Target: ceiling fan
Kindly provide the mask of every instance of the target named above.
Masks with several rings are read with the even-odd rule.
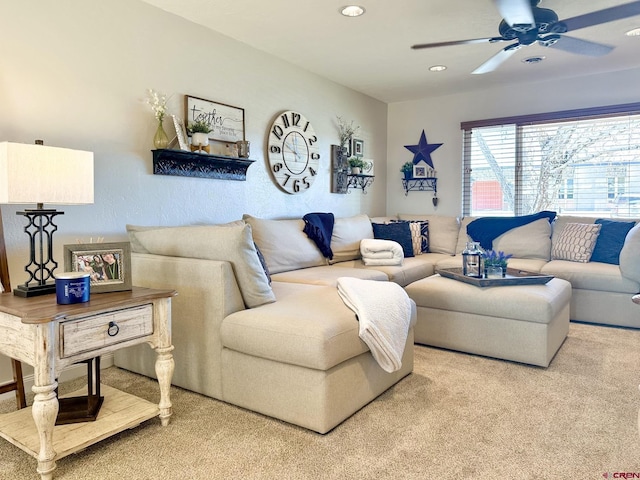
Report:
[[[496,69],[519,49],[537,42],[542,46],[555,48],[576,54],[592,56],[600,56],[608,54],[615,47],[572,37],[564,34],[580,29],[622,19],[640,14],[640,1],[635,1],[562,20],[558,20],[558,16],[553,10],[537,7],[541,0],[493,0],[503,19],[500,23],[498,29],[500,36],[496,37],[413,45],[411,49],[422,49],[466,44],[485,43],[495,43],[505,41],[516,41],[500,51],[471,73],[476,74],[484,74]]]

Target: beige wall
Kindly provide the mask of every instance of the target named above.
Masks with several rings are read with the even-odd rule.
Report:
[[[386,153],[386,105],[308,72],[136,0],[72,0],[25,2],[3,0],[0,24],[0,141],[31,143],[38,137],[49,145],[95,151],[95,205],[64,207],[56,237],[56,255],[60,261],[62,244],[103,236],[106,241],[125,240],[125,224],[178,225],[202,222],[224,222],[240,218],[244,212],[263,217],[300,216],[311,211],[330,211],[341,217],[363,212],[378,215],[385,214],[386,190],[384,163],[378,165],[376,182],[366,195],[356,192],[345,195],[330,194],[329,163],[330,145],[338,143],[337,114],[360,125],[366,156],[384,162]],[[182,115],[184,93],[245,108],[246,136],[251,143],[251,158],[257,161],[249,168],[247,182],[152,175],[151,151],[155,124],[153,114],[144,100],[147,87],[172,95],[171,112]],[[286,109],[302,112],[312,123],[319,138],[321,157],[319,174],[310,191],[294,196],[281,192],[271,180],[266,165],[264,147],[267,129],[276,115]],[[26,236],[23,231],[23,218],[14,214],[25,206],[2,206],[12,283],[24,283],[23,266],[27,263]],[[0,382],[10,377],[9,361],[0,358]]]

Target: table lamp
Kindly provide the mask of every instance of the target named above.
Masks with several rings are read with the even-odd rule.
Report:
[[[44,204],[64,205],[83,204],[93,204],[94,198],[93,152],[45,146],[38,139],[34,145],[5,142],[0,142],[0,204],[36,204],[36,209],[26,209],[16,214],[25,216],[28,222],[24,229],[29,237],[30,245],[30,255],[29,262],[24,269],[29,277],[24,285],[19,285],[14,291],[14,296],[27,297],[55,293],[55,280],[54,271],[58,264],[53,257],[53,235],[57,228],[53,217],[65,213],[54,209],[45,209]]]

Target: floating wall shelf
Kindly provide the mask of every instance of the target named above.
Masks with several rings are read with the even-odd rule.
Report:
[[[433,177],[427,177],[425,178],[418,178],[402,179],[403,187],[405,191],[405,196],[407,196],[409,191],[433,191],[435,196],[437,192],[437,178]]]
[[[179,150],[159,149],[153,151],[153,173],[159,175],[167,175],[219,179],[245,181],[247,169],[255,160],[194,152],[190,152]]]
[[[347,176],[348,180],[347,187],[356,189],[361,188],[363,193],[366,194],[366,189],[373,183],[375,176],[371,175],[359,174],[348,174]]]

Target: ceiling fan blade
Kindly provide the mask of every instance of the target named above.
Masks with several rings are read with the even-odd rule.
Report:
[[[414,49],[422,49],[449,46],[462,45],[466,44],[487,43],[491,43],[503,40],[505,40],[497,36],[496,38],[486,38],[472,39],[456,41],[450,41],[434,43],[412,45],[411,48]]]
[[[611,52],[615,47],[576,38],[564,35],[561,35],[557,40],[546,43],[544,38],[540,39],[540,43],[541,45],[565,51],[570,53],[596,57],[605,55]]]
[[[482,74],[490,72],[496,69],[504,62],[513,55],[516,51],[523,46],[518,43],[514,43],[501,50],[496,54],[473,71],[472,74]]]
[[[634,16],[640,14],[640,1],[634,1],[629,3],[600,10],[566,19],[561,21],[566,25],[568,31],[572,31],[583,28],[601,24]]]
[[[512,27],[517,26],[522,26],[526,25],[535,26],[535,21],[530,0],[493,0],[504,21]]]

